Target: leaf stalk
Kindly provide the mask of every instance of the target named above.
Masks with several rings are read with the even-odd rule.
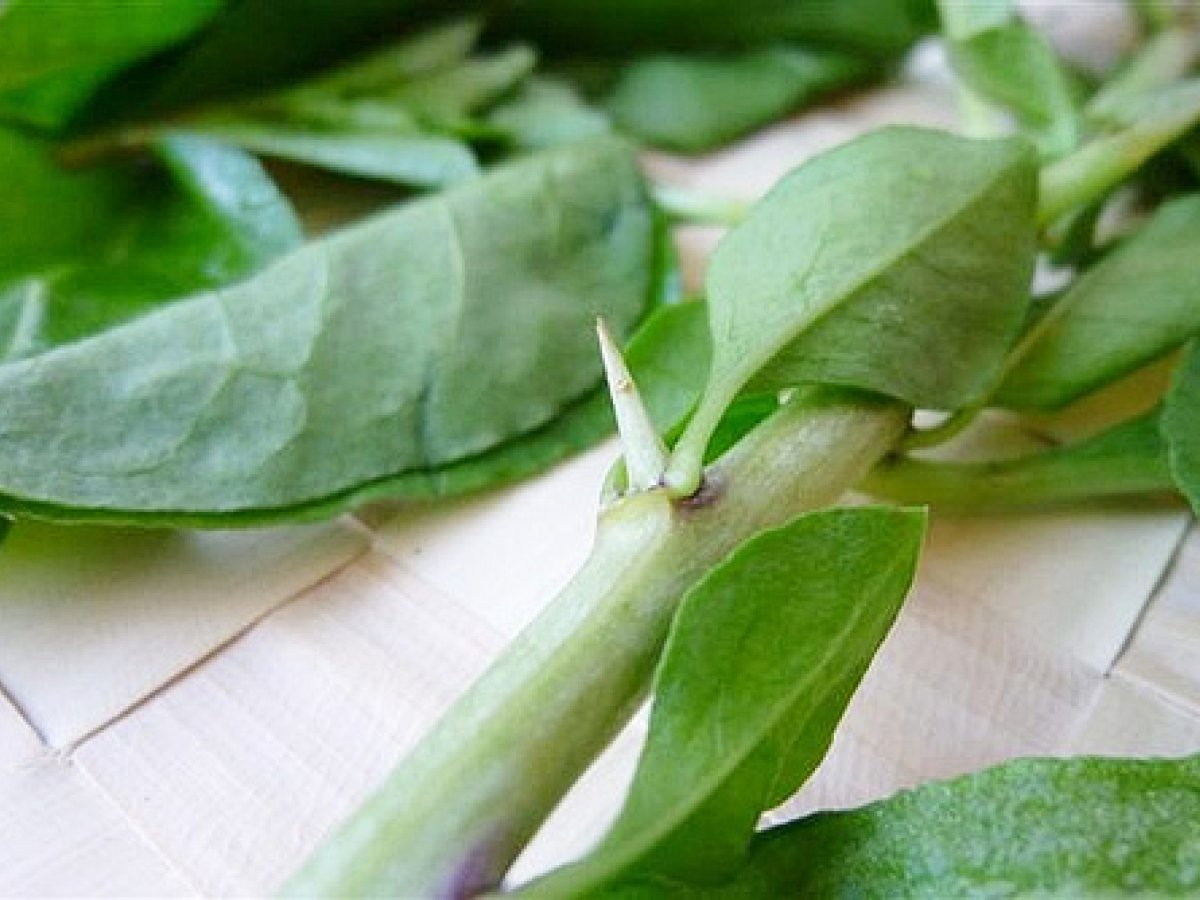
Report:
[[[520,635],[385,782],[376,795],[318,852],[286,890],[292,896],[398,896],[468,897],[498,886],[509,866],[570,786],[601,751],[642,701],[678,602],[689,587],[749,536],[834,501],[890,449],[904,432],[910,409],[894,402],[838,392],[801,392],[707,470],[704,490],[687,501],[674,500],[661,488],[620,498],[601,515],[596,543],[587,563],[548,608]]]

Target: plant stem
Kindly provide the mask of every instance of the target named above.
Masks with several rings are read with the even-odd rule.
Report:
[[[377,896],[468,897],[498,885],[509,866],[570,786],[614,736],[642,700],[676,608],[684,593],[724,556],[750,536],[835,500],[893,446],[904,430],[910,410],[894,402],[843,393],[801,392],[709,469],[702,490],[693,498],[678,502],[659,489],[628,495],[603,512],[591,558],[561,594],[512,644],[388,779],[379,791],[310,862],[287,890],[300,896]]]
[[[1192,128],[1200,119],[1200,82],[1187,82],[1155,95],[1146,105],[1144,115],[1120,132],[1094,140],[1072,154],[1043,168],[1040,185],[1039,221],[1044,227],[1072,210],[1097,200],[1135,171],[1151,157]]]
[[[655,183],[652,190],[655,201],[672,222],[679,224],[727,226],[734,227],[745,219],[753,204],[749,201],[716,195],[689,188]]]
[[[944,509],[985,510],[1051,505],[1105,498],[1173,494],[1176,490],[1158,430],[1158,411],[1124,423],[1084,441],[1024,457],[1000,461],[959,463],[924,460],[901,456],[889,458],[873,469],[861,485],[868,493],[900,503],[928,503]]]

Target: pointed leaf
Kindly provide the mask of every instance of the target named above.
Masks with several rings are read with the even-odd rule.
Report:
[[[773,390],[807,382],[832,383],[877,391],[923,407],[954,408],[970,402],[986,390],[1024,316],[1035,249],[1034,211],[1036,162],[1026,143],[1011,141],[973,141],[917,128],[884,128],[812,160],[784,179],[718,247],[708,273],[709,305],[715,352],[708,387],[672,467],[684,489],[698,477],[699,461],[712,430],[731,400],[744,389]]]
[[[1082,117],[1076,101],[1076,89],[1053,47],[1043,35],[1016,16],[1005,12],[1002,5],[949,3],[943,3],[944,8],[966,10],[962,23],[950,16],[947,25],[949,59],[957,75],[977,96],[1012,113],[1027,135],[1036,142],[1044,155],[1055,159],[1077,148],[1082,134]]]
[[[824,756],[837,722],[911,585],[924,528],[924,513],[910,510],[859,507],[812,512],[746,542],[686,595],[678,612],[656,676],[649,737],[625,805],[608,835],[590,856],[528,887],[528,896],[584,897],[612,882],[639,873],[651,877],[717,878],[736,870],[751,839],[760,813],[782,802],[804,782]]]
[[[442,188],[479,175],[480,167],[472,150],[456,138],[416,133],[412,134],[364,130],[331,131],[266,121],[228,119],[218,122],[205,122],[196,127],[196,132],[259,154],[316,166],[347,175],[380,180],[418,188]]]
[[[1097,389],[1175,349],[1200,330],[1200,270],[1192,257],[1200,241],[1200,195],[1174,200],[1159,210],[1134,236],[1080,276],[1022,340],[1015,366],[1007,373],[996,395],[996,402],[1014,408],[1057,408]]]

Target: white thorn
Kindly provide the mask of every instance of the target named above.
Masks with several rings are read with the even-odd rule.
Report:
[[[630,491],[643,491],[659,485],[668,461],[667,451],[644,405],[639,392],[620,351],[603,321],[597,319],[597,330],[606,377],[615,414],[626,466],[628,483]]]

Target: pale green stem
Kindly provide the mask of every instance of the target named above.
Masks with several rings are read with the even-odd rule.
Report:
[[[1099,453],[1088,459],[1081,459],[1077,448],[1066,447],[1027,458],[990,462],[955,463],[896,457],[879,464],[860,486],[869,493],[894,502],[930,504],[936,508],[978,511],[1053,505],[1126,497],[1175,496],[1176,488],[1165,459],[1146,455],[1134,447],[1129,454]]]
[[[374,797],[321,849],[287,889],[295,896],[378,896],[464,898],[496,886],[513,861],[570,786],[613,737],[642,700],[679,600],[710,568],[750,536],[835,500],[892,447],[904,430],[909,410],[893,402],[810,392],[789,402],[710,468],[701,492],[686,501],[672,500],[662,489],[629,495],[602,514],[596,543],[589,561],[550,606],[502,655],[388,779]]]
[[[731,227],[738,225],[747,217],[753,205],[751,201],[710,194],[695,189],[658,183],[653,186],[652,191],[655,202],[673,222],[681,224],[726,226]]]
[[[1039,223],[1046,226],[1074,209],[1097,200],[1135,171],[1151,157],[1195,126],[1200,119],[1200,84],[1180,85],[1180,90],[1156,98],[1153,109],[1142,119],[1120,132],[1094,140],[1077,151],[1043,169],[1040,184]]]
[[[702,396],[699,404],[673,449],[663,481],[670,495],[676,498],[687,498],[700,488],[705,455],[708,444],[725,411],[734,398],[734,393],[714,393],[710,390]]]

